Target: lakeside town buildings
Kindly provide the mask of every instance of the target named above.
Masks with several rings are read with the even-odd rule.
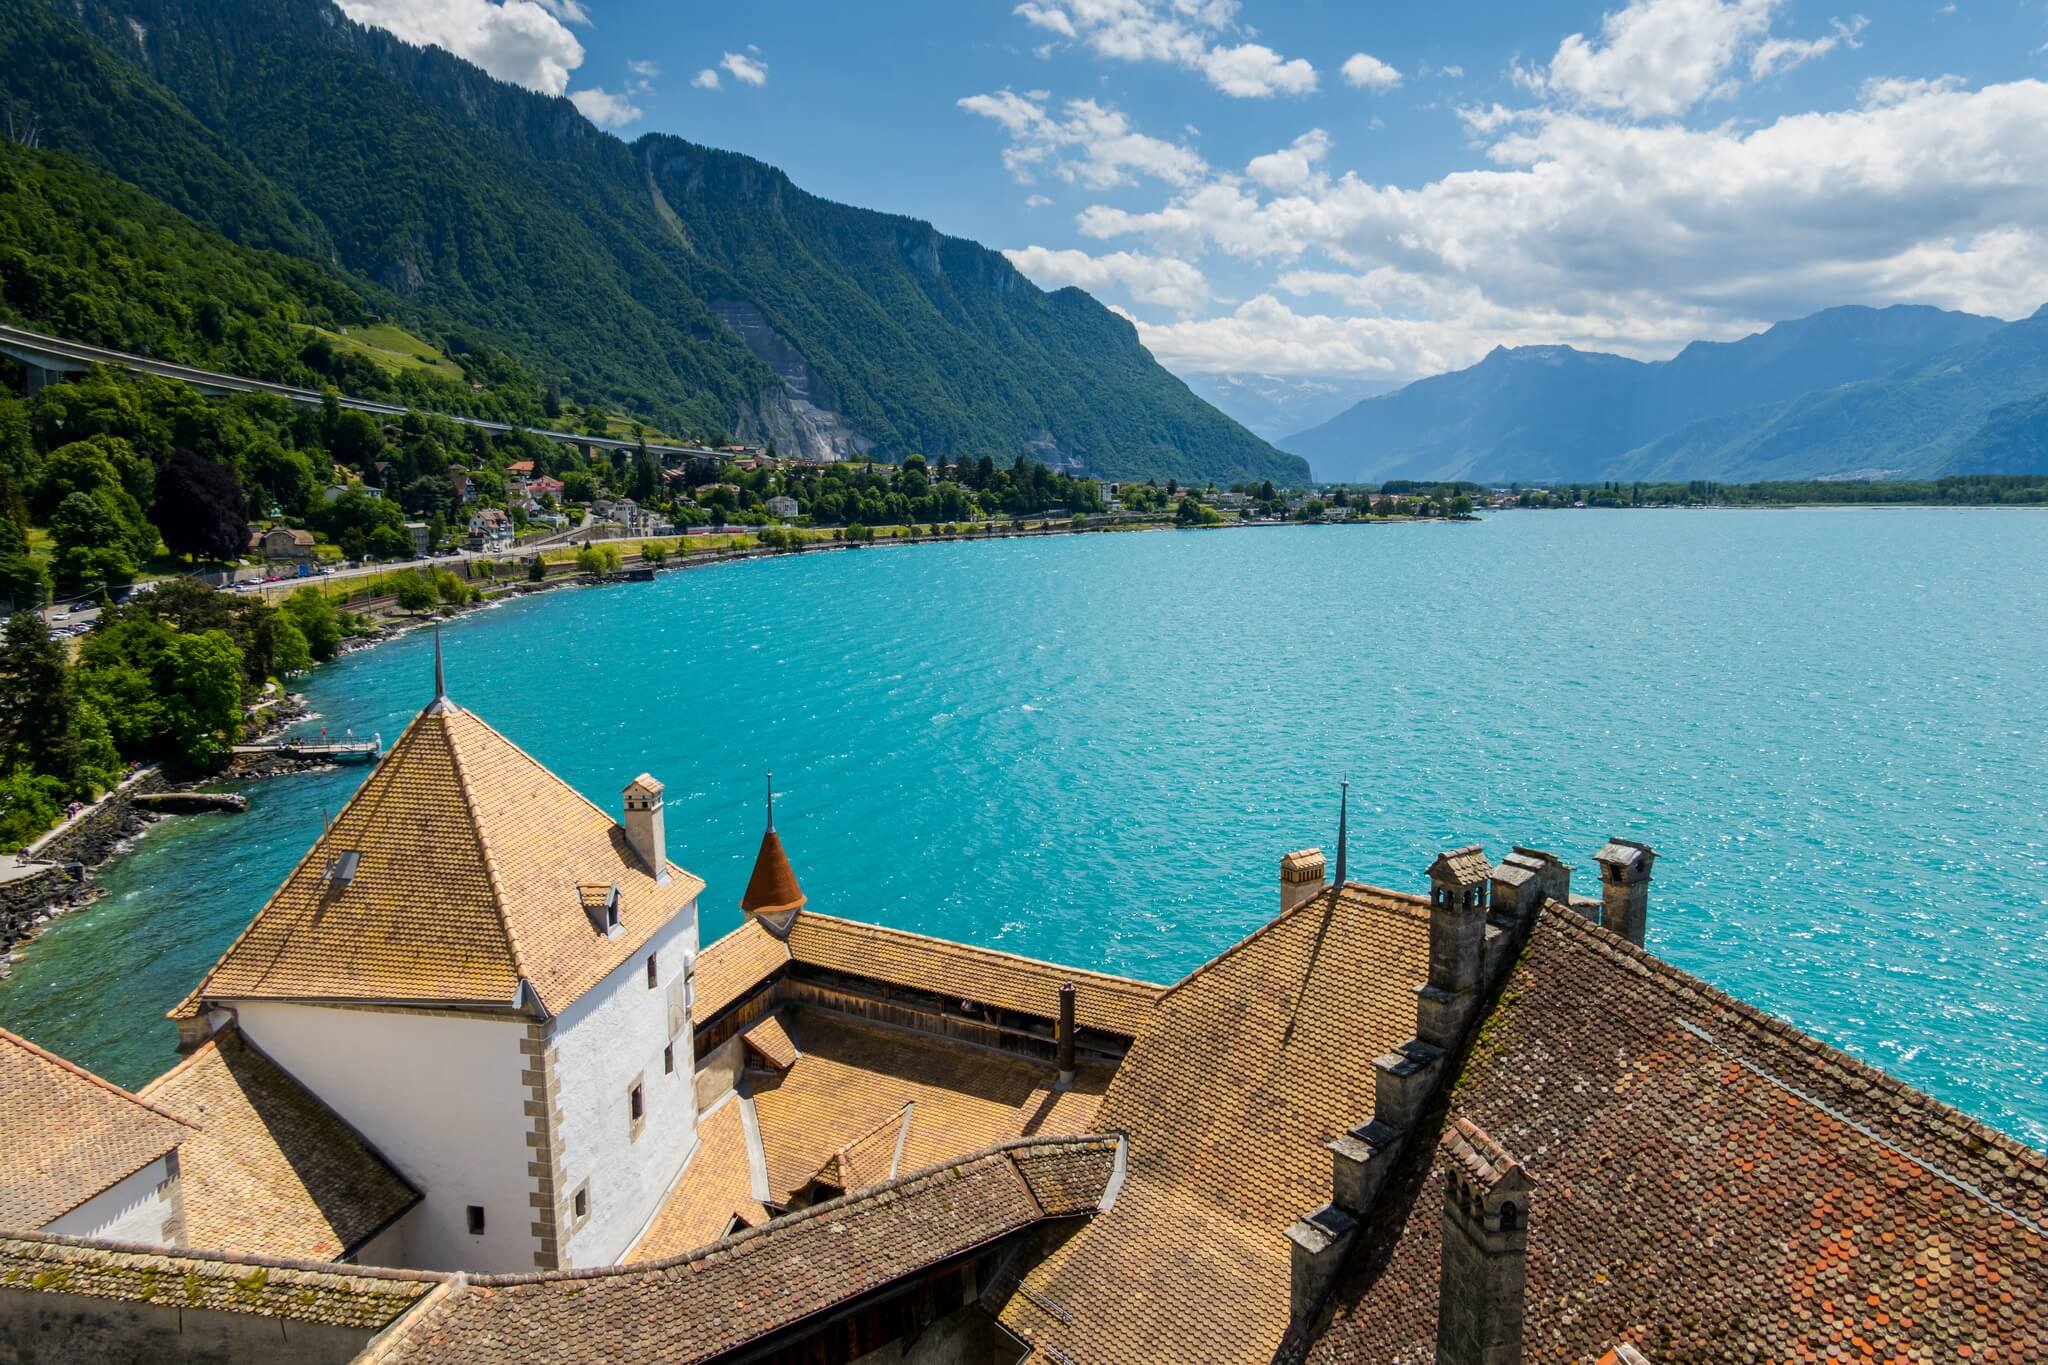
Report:
[[[662,784],[642,773],[603,811],[444,694],[435,697],[174,1016],[187,1056],[133,1095],[15,1037],[0,1033],[0,1361],[787,1361],[941,1365],[1166,1362],[2027,1361],[2048,1358],[2048,1158],[1663,963],[1643,949],[1656,853],[1622,838],[1597,851],[1598,897],[1575,894],[1572,869],[1549,852],[1455,848],[1427,865],[1425,895],[1350,882],[1341,813],[1333,870],[1315,848],[1282,857],[1276,918],[1169,988],[820,914],[809,907],[770,811],[737,931],[699,949],[701,881],[668,859]]]

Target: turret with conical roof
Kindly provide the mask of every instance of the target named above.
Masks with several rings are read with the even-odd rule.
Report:
[[[748,884],[741,900],[741,909],[779,937],[785,937],[806,900],[774,826],[772,772],[768,777],[767,800],[767,823]]]

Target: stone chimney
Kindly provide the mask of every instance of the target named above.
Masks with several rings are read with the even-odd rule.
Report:
[[[642,773],[624,788],[625,829],[627,841],[655,878],[658,884],[667,884],[670,879],[666,855],[663,786],[649,774]]]
[[[1602,925],[1638,946],[1645,943],[1648,896],[1655,851],[1641,843],[1614,837],[1594,855],[1602,876]]]
[[[1525,924],[1533,917],[1538,906],[1546,899],[1569,905],[1571,868],[1549,853],[1518,846],[1494,870],[1492,876],[1492,908],[1495,913]]]
[[[1280,863],[1280,913],[1284,915],[1313,897],[1324,889],[1326,882],[1326,862],[1320,847],[1294,851],[1283,856]]]
[[[1522,1165],[1488,1134],[1468,1119],[1459,1118],[1446,1128],[1440,1140],[1446,1172],[1436,1365],[1518,1365],[1521,1359],[1530,1180]]]
[[[1428,981],[1418,989],[1417,1039],[1442,1050],[1455,1046],[1473,1006],[1481,981],[1492,868],[1480,846],[1474,845],[1440,854],[1428,869],[1431,884]]]

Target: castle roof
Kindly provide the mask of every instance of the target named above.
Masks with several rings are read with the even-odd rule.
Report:
[[[711,1360],[892,1287],[897,1283],[1056,1220],[1091,1216],[1111,1195],[1122,1152],[1115,1138],[1084,1137],[1060,1140],[1022,1140],[911,1174],[872,1190],[823,1203],[675,1258],[635,1266],[549,1275],[472,1277],[400,1325],[363,1357],[380,1365],[460,1365],[516,1359],[584,1360],[655,1359],[678,1364]]]
[[[1031,1361],[1189,1360],[1266,1362],[1288,1323],[1291,1272],[1286,1227],[1330,1196],[1330,1156],[1323,1145],[1369,1117],[1375,1105],[1373,1059],[1412,1035],[1416,1018],[1415,987],[1428,975],[1428,908],[1417,897],[1355,885],[1324,891],[1287,912],[1165,992],[1111,1083],[1094,1126],[1130,1135],[1131,1169],[1115,1206],[1022,1273],[1020,1285],[998,1299],[1002,1324],[1036,1346]],[[1188,1291],[1193,1285],[1228,1285],[1228,1306]]]
[[[0,1029],[0,1228],[27,1232],[42,1228],[172,1151],[198,1130],[190,1120],[99,1077],[5,1029]]]
[[[186,1003],[246,999],[445,1006],[558,1014],[629,958],[702,891],[702,881],[671,864],[666,884],[639,860],[619,823],[469,711],[441,698],[419,715]],[[620,888],[620,926],[609,934],[584,908],[580,889],[587,886]]]
[[[1432,880],[1446,880],[1457,886],[1469,886],[1487,880],[1492,874],[1493,869],[1481,846],[1473,845],[1439,854],[1428,869]]]
[[[1456,1126],[1481,1125],[1530,1175],[1524,1332],[1547,1359],[1593,1359],[1618,1340],[1638,1343],[1654,1360],[1831,1358],[1841,1348],[1863,1359],[2033,1359],[2048,1348],[2048,1157],[1702,983],[1552,902],[1547,904],[1447,1102]],[[1310,1362],[1373,1365],[1432,1358],[1436,1334],[1444,1165],[1419,1141],[1390,1179]]]
[[[185,1217],[183,1244],[223,1252],[253,1252],[315,1260],[335,1260],[350,1254],[420,1200],[420,1196],[358,1133],[232,1027],[210,1039],[141,1093],[197,1120],[202,1128],[179,1147],[179,1166]]]
[[[693,1020],[701,1027],[793,962],[847,976],[1050,1020],[1057,1019],[1059,986],[1070,981],[1076,985],[1076,1021],[1083,1027],[1134,1038],[1166,988],[1158,985],[1050,963],[1013,954],[805,910],[793,921],[786,942],[751,919],[699,953]]]
[[[771,826],[764,832],[750,878],[741,901],[741,908],[749,913],[774,914],[801,909],[806,900],[777,833]]]

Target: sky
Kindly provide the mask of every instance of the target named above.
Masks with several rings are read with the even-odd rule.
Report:
[[[340,0],[352,17],[455,51],[504,79],[573,100],[588,118],[628,139],[656,130],[759,157],[822,196],[919,218],[998,249],[1045,288],[1076,284],[1131,318],[1156,358],[1188,378],[1236,373],[1379,387],[1473,363],[1494,346],[1561,343],[1656,359],[1697,338],[1730,338],[1834,304],[1922,303],[2017,318],[2048,301],[2048,0],[1627,0],[1626,4],[1349,0],[897,0],[887,5],[821,0]]]

